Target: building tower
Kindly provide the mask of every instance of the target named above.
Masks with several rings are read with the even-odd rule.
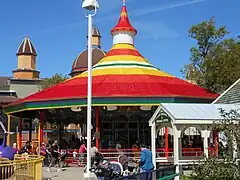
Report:
[[[16,54],[18,58],[18,65],[17,69],[13,70],[13,78],[15,79],[32,80],[39,79],[40,72],[37,70],[36,69],[36,59],[37,55],[35,47],[34,47],[32,42],[30,41],[28,37],[26,37],[22,42],[19,47]]]
[[[101,48],[101,35],[99,29],[94,25],[93,24],[92,33],[92,44],[93,48]],[[88,36],[87,37],[88,39]]]
[[[97,63],[104,57],[106,56],[106,52],[104,52],[101,48],[101,36],[100,32],[96,26],[93,26],[92,31],[92,44],[93,48],[92,53],[92,64],[93,66]],[[87,49],[83,51],[77,56],[77,57],[74,61],[72,65],[72,69],[69,75],[73,77],[74,76],[78,75],[82,73],[88,69],[88,51]],[[87,37],[88,39],[88,36]]]

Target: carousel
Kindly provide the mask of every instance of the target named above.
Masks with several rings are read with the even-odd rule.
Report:
[[[210,103],[218,96],[196,85],[180,79],[162,71],[153,65],[141,55],[134,45],[134,38],[138,31],[131,25],[125,3],[122,8],[119,20],[117,24],[111,31],[113,38],[113,45],[105,57],[92,67],[92,104],[93,108],[92,113],[92,135],[96,141],[96,146],[100,148],[113,148],[117,142],[121,143],[123,148],[130,148],[138,142],[151,145],[151,132],[148,121],[160,103]],[[29,122],[29,138],[30,142],[32,138],[32,124],[33,120],[39,119],[39,124],[40,129],[39,137],[41,143],[44,139],[44,136],[48,136],[47,128],[54,129],[59,139],[68,142],[72,140],[63,133],[68,133],[66,127],[71,124],[75,124],[75,129],[78,129],[78,133],[72,133],[71,136],[84,137],[86,134],[87,79],[88,73],[86,70],[85,72],[47,89],[43,90],[11,104],[4,108],[6,114],[13,116],[19,117],[19,133],[18,144],[22,144],[23,119]],[[169,133],[167,127],[162,134],[164,136],[165,148],[169,148]]]

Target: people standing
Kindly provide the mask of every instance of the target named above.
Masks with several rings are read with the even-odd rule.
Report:
[[[76,148],[73,152],[73,161],[74,163],[77,159],[77,152]]]
[[[51,154],[52,158],[51,156],[51,161],[47,170],[48,171],[50,172],[51,171],[50,169],[53,165],[57,166],[58,169],[56,170],[59,172],[61,171],[60,166],[59,157],[58,144],[57,140],[55,140],[51,147]]]
[[[87,153],[86,142],[84,139],[83,142],[79,149],[79,166],[82,166],[83,164],[86,153]]]
[[[99,165],[100,160],[101,162],[102,155],[101,154],[95,145],[94,142],[91,142],[91,148],[90,152],[91,158],[91,162],[92,166],[95,160],[97,165],[98,163]]]
[[[142,144],[143,145],[140,145],[141,150],[140,157],[140,163],[139,161],[141,169],[140,171],[142,174],[141,173],[141,178],[139,179],[144,180],[151,180],[152,178],[152,172],[154,169],[154,167],[152,159],[152,152],[146,147],[148,146],[146,146]]]
[[[25,146],[20,150],[20,154],[31,154],[32,149],[32,145],[31,145],[30,141],[27,141]]]

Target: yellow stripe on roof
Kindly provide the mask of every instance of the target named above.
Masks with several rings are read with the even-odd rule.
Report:
[[[131,67],[127,68],[126,67],[124,68],[110,68],[96,69],[92,71],[92,76],[109,75],[151,75],[167,77],[173,77],[173,76],[161,71],[157,70],[158,69],[146,68],[135,68]],[[86,72],[80,75],[82,76],[77,76],[77,78],[83,77],[87,77],[88,73]]]
[[[115,46],[114,44],[110,50],[115,49],[129,49],[136,50],[136,49],[133,45],[127,44],[115,44]]]
[[[100,60],[98,64],[101,64],[102,62],[106,63],[104,62],[109,62],[124,61],[132,61],[141,62],[145,62],[150,63],[147,60],[140,56],[126,55],[115,55],[113,56],[107,56]]]

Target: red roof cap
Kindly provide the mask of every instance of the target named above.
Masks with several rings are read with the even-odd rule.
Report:
[[[118,23],[111,31],[112,35],[114,32],[121,31],[130,31],[134,33],[135,34],[137,34],[137,30],[134,28],[132,26],[129,20],[127,11],[125,3],[123,3],[123,4],[120,16]]]

